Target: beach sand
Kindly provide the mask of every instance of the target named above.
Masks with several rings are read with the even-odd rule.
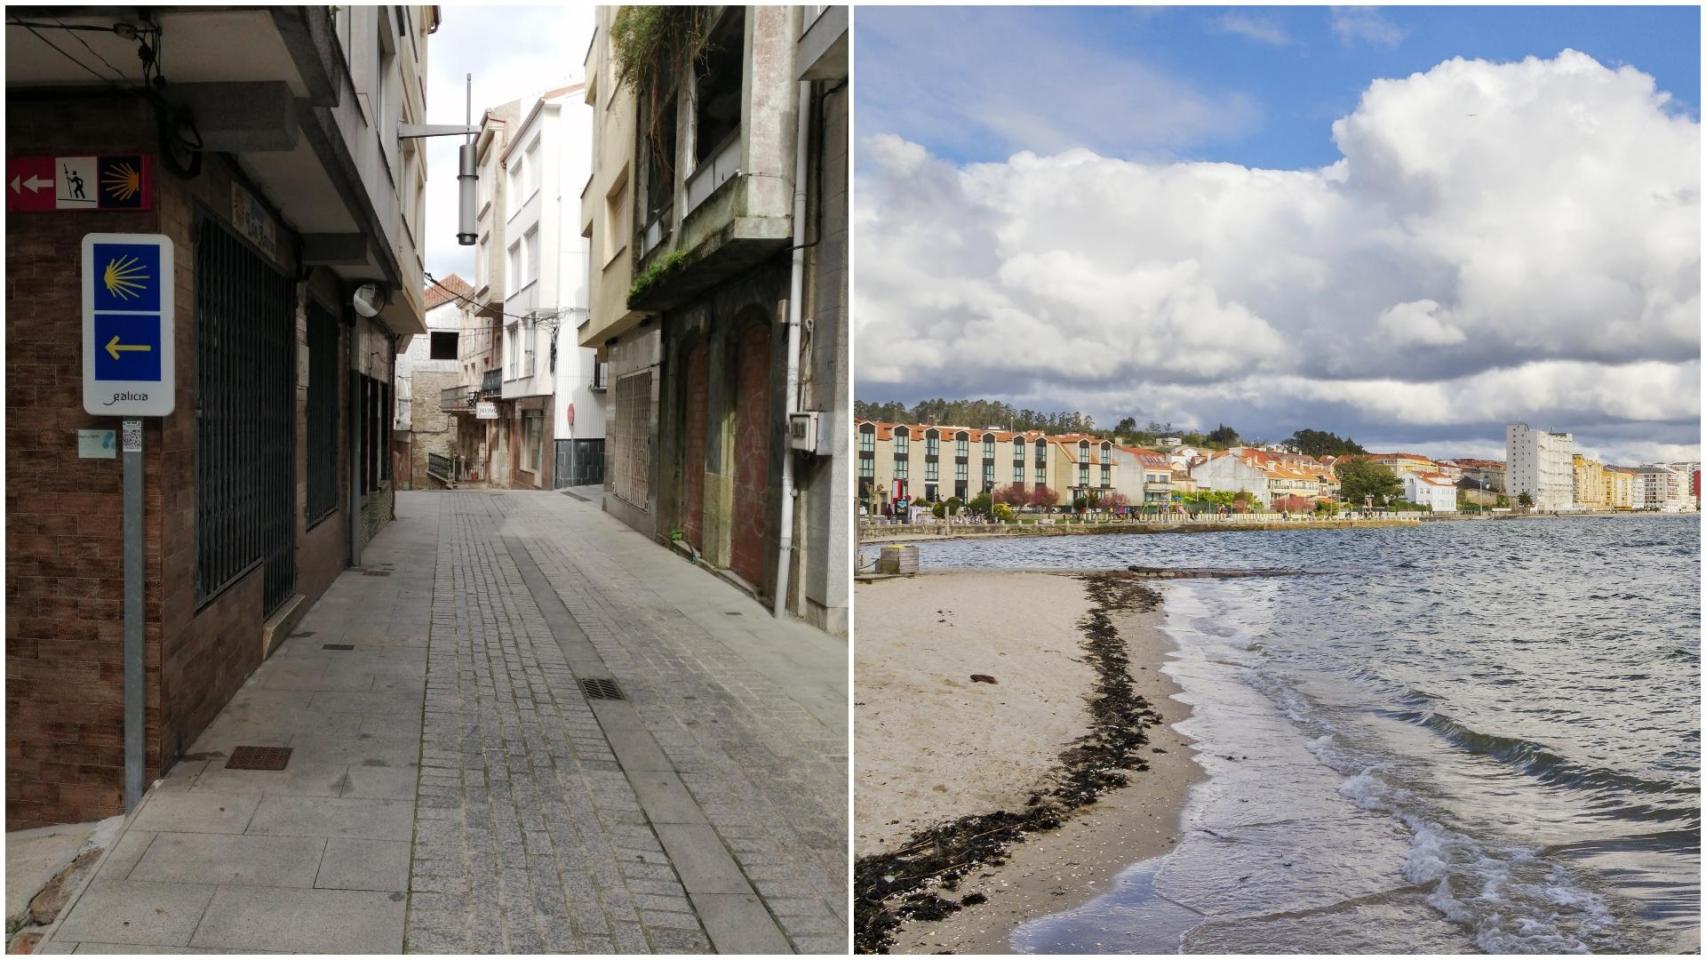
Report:
[[[1090,726],[1085,704],[1096,678],[1082,658],[1080,621],[1091,607],[1082,580],[1057,574],[1020,572],[955,572],[859,586],[856,656],[856,856],[884,852],[922,826],[970,814],[1017,808],[1059,763],[1061,750]],[[1006,864],[979,869],[963,880],[955,895],[982,894],[989,899],[937,921],[908,923],[898,930],[892,950],[898,953],[1007,953],[1011,930],[1026,920],[1070,909],[1108,890],[1115,875],[1134,862],[1163,854],[1175,843],[1186,793],[1202,774],[1191,758],[1190,743],[1172,728],[1189,710],[1171,697],[1178,687],[1160,671],[1171,643],[1160,627],[1161,611],[1131,611],[1114,617],[1130,659],[1134,689],[1160,713],[1166,725],[1151,728],[1143,753],[1151,767],[1132,773],[1130,784],[1079,810],[1058,830],[1034,834],[1009,849]],[[968,683],[971,671],[996,675],[998,686]]]

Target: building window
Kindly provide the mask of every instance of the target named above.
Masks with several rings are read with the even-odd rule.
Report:
[[[897,428],[894,432],[892,440],[893,452],[897,458],[903,458],[908,454],[909,444],[908,431],[904,428]]]
[[[606,196],[603,239],[603,249],[604,265],[610,263],[627,246],[630,235],[628,223],[628,174],[626,168],[618,175]]]
[[[1111,469],[1109,464],[1103,463],[1100,468],[1101,480],[1101,486],[1106,488],[1111,486]]]
[[[934,482],[939,480],[939,461],[934,459],[927,459],[925,463],[925,468],[926,472],[925,479],[930,482]]]
[[[521,242],[519,240],[509,245],[507,251],[507,278],[509,290],[513,292],[521,286],[522,268]]]
[[[987,460],[993,460],[995,456],[995,439],[993,435],[985,434],[982,441],[983,449],[983,458]]]
[[[1046,467],[1039,461],[1035,470],[1035,484],[1038,486],[1045,486],[1047,481],[1046,472]]]
[[[957,480],[962,481],[962,487],[964,481],[968,480],[968,466],[965,462],[961,461],[956,463],[956,469],[955,476]]]
[[[524,152],[523,167],[524,186],[523,193],[523,202],[540,190],[541,180],[539,166],[540,137],[536,135]]]
[[[956,436],[956,456],[962,458],[968,456],[968,437],[966,433],[961,433]]]
[[[710,33],[702,52],[696,60],[696,94],[693,101],[695,125],[695,158],[698,165],[707,162],[728,141],[737,135],[740,127],[745,43],[745,7],[735,6],[726,13]]]
[[[459,333],[454,331],[435,331],[430,333],[430,360],[458,360]]]
[[[646,179],[644,184],[645,222],[649,225],[660,218],[670,208],[673,197],[673,175],[676,152],[677,113],[675,97],[671,96],[659,105],[659,121],[656,125],[656,143],[651,135],[642,132],[640,139],[642,152],[645,158]],[[639,111],[643,122],[640,128],[643,132],[652,127],[645,115],[649,112],[643,108]]]
[[[207,601],[247,574],[258,561],[264,565],[264,614],[269,614],[294,590],[294,472],[296,336],[294,283],[211,217],[199,217],[194,254],[197,386],[195,417],[195,594],[198,601]]]
[[[938,434],[934,431],[929,431],[926,435],[926,456],[933,458],[939,456],[939,441]]]
[[[1023,461],[1016,461],[1013,465],[1013,483],[1016,485],[1023,485],[1024,479],[1024,466]]]
[[[537,375],[536,352],[537,337],[536,332],[536,320],[530,317],[520,322],[520,331],[522,350],[522,366],[518,377],[531,377]]]
[[[874,459],[861,459],[859,462],[859,474],[862,479],[874,479]]]
[[[1089,452],[1089,445],[1087,441],[1080,441],[1078,445],[1079,452],[1078,455],[1078,462],[1082,464],[1088,463],[1090,459]]]
[[[867,424],[860,427],[860,446],[859,448],[862,453],[874,453],[875,445],[875,429],[873,425]]]
[[[995,477],[995,468],[993,462],[985,462],[983,466],[983,482],[987,488],[993,485]]]
[[[893,474],[895,478],[903,480],[908,479],[909,475],[909,459],[903,454],[896,453],[894,464]]]
[[[539,230],[536,226],[525,233],[523,247],[523,268],[524,284],[531,284],[538,280],[540,272],[540,243]]]
[[[1080,463],[1078,473],[1078,485],[1081,487],[1089,487],[1089,467],[1088,463]]]
[[[1025,458],[1025,441],[1021,438],[1014,438],[1013,443],[1012,459],[1017,464],[1022,464]]]

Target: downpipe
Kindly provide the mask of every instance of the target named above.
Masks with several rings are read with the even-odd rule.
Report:
[[[793,414],[798,410],[800,328],[803,311],[803,279],[805,260],[805,229],[807,198],[807,177],[810,149],[811,81],[800,81],[797,85],[797,122],[792,223],[793,238],[786,329],[786,367],[783,427],[786,435]],[[798,493],[795,484],[795,453],[785,442],[782,463],[782,511],[778,546],[777,587],[773,601],[773,615],[779,619],[786,616],[788,595],[790,591],[793,528]]]

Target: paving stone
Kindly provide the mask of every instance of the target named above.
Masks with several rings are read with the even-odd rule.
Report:
[[[203,885],[95,879],[79,898],[54,935],[54,942],[103,942],[171,946],[188,945],[215,888]]]
[[[261,799],[249,828],[251,834],[357,838],[387,840],[410,840],[412,836],[414,805],[406,801],[374,799],[270,796]]]
[[[258,794],[242,794],[193,791],[151,795],[130,826],[130,830],[240,834],[244,832],[260,801]]]
[[[213,884],[237,884],[294,887],[312,887],[326,841],[315,837],[279,837],[215,834],[159,833],[129,875],[131,880]]]
[[[360,954],[395,953],[402,951],[405,908],[403,893],[249,887],[222,887],[214,895],[190,943],[198,947],[293,952]]]
[[[335,838],[328,841],[313,885],[319,888],[380,891],[400,891],[408,889],[410,846],[408,842]]]

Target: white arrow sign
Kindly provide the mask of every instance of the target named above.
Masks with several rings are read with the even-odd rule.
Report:
[[[24,180],[20,177],[14,177],[11,186],[15,193],[21,193],[21,187],[26,187],[34,193],[44,188],[53,186],[53,180],[44,180],[33,175],[28,180]]]

